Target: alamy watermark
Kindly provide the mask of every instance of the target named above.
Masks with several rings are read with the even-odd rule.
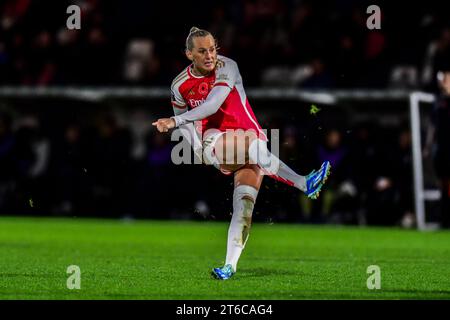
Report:
[[[368,289],[371,290],[377,289],[381,289],[381,270],[379,266],[377,265],[371,265],[367,267],[367,274],[371,274],[370,275],[367,280],[366,284]]]
[[[67,7],[66,12],[68,14],[72,14],[67,18],[66,23],[66,25],[67,29],[72,30],[77,29],[75,30],[80,30],[81,28],[81,10],[79,6],[77,5],[71,5]]]
[[[375,5],[370,5],[369,7],[368,5],[366,12],[368,14],[372,14],[367,18],[366,22],[366,25],[369,30],[377,29],[381,29],[381,10],[379,6]]]
[[[238,129],[228,129],[224,132],[216,129],[210,129],[200,135],[184,126],[171,131],[171,141],[178,142],[173,148],[171,154],[171,160],[175,165],[186,164],[203,164],[219,166],[223,164],[232,165],[257,164],[271,173],[278,168],[280,146],[279,129],[271,129],[270,131],[263,129],[258,133],[252,129],[248,130]],[[222,148],[219,149],[217,142],[222,137]],[[263,141],[270,136],[270,142]]]

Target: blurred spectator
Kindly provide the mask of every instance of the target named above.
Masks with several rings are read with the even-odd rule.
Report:
[[[149,85],[157,83],[157,79],[159,72],[159,60],[155,55],[153,42],[149,40],[132,40],[128,45],[126,56],[124,71],[124,77],[128,82],[136,84],[145,84]]]
[[[354,87],[358,80],[358,73],[361,68],[362,60],[361,50],[356,43],[356,39],[349,34],[344,34],[340,36],[339,35],[337,48],[335,56],[333,58],[333,65],[336,83],[336,86],[344,88]]]
[[[406,227],[411,227],[414,223],[412,177],[412,173],[411,134],[409,129],[403,129],[399,132],[388,132],[379,138],[376,145],[375,163],[372,169],[375,174],[373,177],[371,189],[369,189],[366,205],[368,209],[367,216],[367,223],[381,225],[402,225]],[[396,141],[396,144],[389,144],[385,142],[391,140]]]
[[[16,165],[16,140],[12,130],[12,119],[11,115],[3,111],[0,115],[0,210],[3,212],[7,212],[13,209],[11,202],[16,185],[17,170]]]
[[[385,34],[380,31],[371,31],[367,33],[364,46],[363,68],[364,72],[361,80],[364,87],[374,87],[381,88],[386,87],[388,83],[389,63],[387,53],[387,40]]]
[[[46,213],[48,202],[48,191],[40,187],[43,185],[48,185],[47,180],[50,146],[48,139],[43,133],[40,121],[38,117],[34,115],[25,115],[17,124],[17,129],[15,133],[16,149],[15,165],[17,169],[16,182],[17,180],[17,187],[14,194],[15,213],[28,214],[31,212],[33,206],[36,206],[35,212],[43,214]]]
[[[83,179],[86,175],[87,171],[83,157],[84,152],[82,143],[81,130],[80,125],[75,122],[68,124],[64,129],[63,133],[57,137],[53,143],[50,166],[53,202],[55,205],[51,210],[58,214],[66,214],[79,213],[83,209],[81,205],[87,198],[82,192],[89,187]]]
[[[378,152],[375,137],[382,129],[370,122],[363,122],[355,126],[349,144],[352,148],[349,148],[349,165],[351,169],[348,176],[349,180],[355,187],[357,192],[355,202],[356,207],[355,212],[357,216],[358,223],[363,225],[367,223],[367,218],[368,212],[367,203],[369,196],[372,192],[372,185],[376,178],[377,172],[372,169],[377,167],[377,161],[376,157]],[[373,168],[370,170],[367,168]]]
[[[397,89],[412,89],[417,87],[418,82],[418,78],[417,69],[413,66],[403,65],[399,65],[394,67],[391,71],[390,80],[390,87]]]
[[[269,216],[280,221],[303,221],[305,218],[302,211],[301,204],[301,194],[292,190],[290,187],[282,183],[273,181],[269,178],[266,178],[263,182],[263,186],[266,196],[261,196],[267,203],[264,204],[265,209],[272,214]],[[299,130],[291,124],[287,125],[280,118],[275,125],[284,128],[278,132],[282,135],[277,138],[279,142],[279,157],[286,163],[297,171],[298,171],[301,166],[301,147],[299,144]],[[268,200],[272,197],[276,197],[280,201],[274,202]],[[272,143],[277,141],[274,136],[270,136],[269,138]]]
[[[439,84],[441,91],[435,107],[435,138],[436,146],[435,161],[434,161],[437,174],[440,180],[441,190],[441,225],[445,228],[450,228],[450,144],[449,140],[450,134],[450,53],[447,57],[447,64],[442,64],[440,68],[441,72],[440,75]]]
[[[349,179],[349,166],[348,149],[342,140],[342,133],[336,129],[329,129],[325,135],[322,143],[317,146],[317,162],[322,163],[327,160],[331,162],[333,178],[328,183],[327,188],[323,190],[318,202],[313,208],[312,215],[312,221],[317,222],[346,223],[357,223],[355,216],[354,218],[356,189],[352,182]]]
[[[129,181],[130,177],[131,153],[131,136],[128,129],[120,127],[115,116],[109,113],[104,113],[99,115],[87,141],[87,160],[86,167],[90,180],[92,197],[89,209],[95,212],[108,211],[116,217],[125,213],[127,209],[127,203],[130,196],[130,188]]]
[[[415,218],[413,206],[413,181],[411,171],[412,166],[411,135],[410,130],[405,128],[401,130],[398,136],[397,145],[398,147],[392,150],[392,156],[391,163],[393,168],[392,171],[392,176],[394,187],[396,192],[395,199],[397,212],[395,223],[400,224],[404,227],[413,227],[415,224]]]
[[[311,67],[311,75],[302,82],[301,85],[302,88],[315,89],[321,89],[330,88],[334,86],[334,82],[330,73],[329,73],[325,63],[320,59],[313,59],[310,65]]]
[[[429,43],[426,51],[425,60],[423,67],[422,76],[422,82],[426,89],[434,91],[439,91],[439,85],[436,76],[439,71],[447,68],[448,62],[450,55],[450,27],[446,27],[441,30],[438,38],[435,41],[434,39]]]

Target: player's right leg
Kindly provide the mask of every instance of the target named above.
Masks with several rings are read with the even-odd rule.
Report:
[[[297,188],[305,193],[310,199],[317,199],[323,185],[326,181],[330,173],[331,165],[329,161],[325,161],[317,171],[314,170],[306,176],[299,175],[277,157],[268,150],[267,146],[267,142],[260,139],[256,139],[251,142],[248,151],[248,156],[251,163],[258,163],[265,174],[275,179]]]
[[[255,131],[250,130],[246,131],[240,130],[223,133],[216,142],[214,148],[216,157],[221,165],[221,170],[229,170],[233,171],[241,167],[243,163],[256,164],[261,168],[263,173],[273,178],[295,187],[304,192],[310,199],[317,199],[323,185],[326,181],[330,173],[331,165],[329,161],[325,161],[319,170],[313,171],[307,176],[299,175],[268,150],[266,141],[259,139]]]

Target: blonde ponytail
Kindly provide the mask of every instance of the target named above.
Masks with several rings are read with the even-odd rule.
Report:
[[[189,35],[195,32],[200,31],[200,29],[196,27],[192,27],[189,32]]]
[[[197,27],[191,27],[189,34],[186,40],[186,50],[192,51],[192,50],[194,46],[193,42],[193,38],[198,37],[204,37],[210,35],[212,36],[210,32],[199,28]]]

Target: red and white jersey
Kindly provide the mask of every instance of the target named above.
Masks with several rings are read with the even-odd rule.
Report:
[[[191,69],[192,65],[189,66],[174,79],[171,86],[171,101],[174,108],[179,109],[180,113],[197,107],[205,101],[211,89],[215,86],[227,86],[232,90],[216,113],[206,118],[201,121],[201,127],[196,126],[197,131],[204,133],[210,129],[215,129],[221,131],[225,131],[228,129],[241,129],[246,130],[251,129],[255,130],[261,138],[266,139],[248,101],[243,85],[242,79],[236,62],[224,56],[218,55],[218,60],[214,72],[207,76],[196,76],[192,74]]]

